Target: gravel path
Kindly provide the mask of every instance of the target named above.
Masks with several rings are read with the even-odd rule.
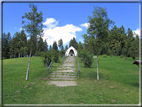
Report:
[[[58,68],[57,67],[58,71],[53,71],[53,73],[50,73],[50,79],[51,79],[48,83],[49,85],[53,84],[60,87],[71,86],[76,86],[77,84],[75,80],[77,79],[77,75],[76,77],[77,73],[75,71],[76,67],[75,69],[75,57],[73,56],[68,56],[65,60],[62,66]]]

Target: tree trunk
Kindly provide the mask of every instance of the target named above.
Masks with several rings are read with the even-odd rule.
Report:
[[[98,58],[98,49],[97,51],[97,79],[99,82],[99,71]]]
[[[26,76],[26,80],[28,80],[29,76],[29,70],[31,58],[32,49],[31,48],[30,53],[28,64],[27,72]]]
[[[15,57],[15,51],[14,53],[14,59]]]

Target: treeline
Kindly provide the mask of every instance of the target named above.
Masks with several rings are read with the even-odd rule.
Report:
[[[98,49],[98,54],[101,55],[105,54],[108,55],[113,56],[111,55],[118,56],[122,55],[125,56],[126,58],[128,57],[132,57],[134,59],[139,56],[139,37],[137,34],[135,38],[134,35],[131,29],[129,28],[128,27],[128,32],[126,33],[125,29],[122,25],[120,28],[115,25],[112,29],[108,31],[108,35],[106,35],[106,37],[104,41],[101,41],[100,39],[101,44],[98,45],[100,45]],[[97,47],[95,44],[94,47],[91,43],[91,41],[88,35],[86,34],[84,34],[83,37],[85,42],[84,44],[84,48],[88,50],[88,52],[93,53],[95,55],[97,55],[97,50],[96,52],[94,48],[98,48]]]
[[[6,33],[8,34],[4,33],[3,32],[2,43],[2,53],[3,59],[16,58],[24,57],[28,55],[28,57],[30,53],[31,41],[31,37],[28,41],[27,38],[27,36],[24,31],[23,29],[21,32],[16,32],[13,36],[12,38],[10,32]],[[32,56],[36,56],[40,55],[40,52],[47,52],[48,50],[47,46],[47,42],[46,41],[42,41],[44,40],[40,37],[38,38],[32,39],[35,41],[32,41],[34,45],[31,46],[33,46],[32,49]]]
[[[2,53],[3,59],[18,58],[22,57],[26,57],[29,56],[31,47],[31,38],[29,39],[27,39],[28,37],[24,31],[25,30],[21,30],[21,32],[16,32],[12,37],[9,31],[6,35],[6,33],[3,33],[2,38]],[[33,43],[32,48],[32,56],[47,56],[44,54],[51,54],[51,57],[55,57],[53,56],[59,57],[59,56],[63,57],[65,54],[65,52],[68,48],[67,44],[64,49],[63,42],[63,41],[61,38],[58,42],[58,46],[56,41],[53,42],[53,45],[50,45],[48,49],[48,42],[47,44],[46,39],[44,42],[41,36],[38,37],[32,40]],[[70,45],[69,46],[73,45],[73,47],[74,45],[76,49],[77,46],[77,43],[74,37],[73,40],[70,41]],[[74,44],[74,40],[76,44],[76,46]],[[58,60],[60,58],[56,58],[58,62]],[[54,55],[57,54],[59,55]]]
[[[96,6],[92,12],[93,14],[92,16],[88,16],[88,21],[90,25],[88,29],[87,30],[87,34],[85,34],[83,35],[84,43],[84,50],[85,48],[87,53],[88,52],[94,55],[102,55],[104,54],[112,56],[112,55],[119,56],[124,56],[127,60],[127,57],[131,57],[134,59],[139,56],[139,35],[135,34],[135,38],[133,32],[130,28],[128,28],[127,32],[123,26],[123,24],[121,27],[117,27],[115,24],[115,22],[109,19],[107,13],[106,8],[104,8]],[[111,27],[112,29],[109,28]]]
[[[112,56],[113,55],[118,56],[122,55],[126,57],[131,57],[134,59],[139,56],[139,37],[137,34],[135,38],[134,35],[131,29],[129,27],[128,29],[128,33],[126,33],[125,29],[122,25],[120,28],[115,25],[113,28],[114,29],[109,30],[108,36],[99,49],[98,54],[101,55],[105,54],[108,55]],[[31,39],[28,39],[27,41],[27,36],[24,31],[23,29],[21,32],[16,32],[12,38],[10,32],[6,33],[3,33],[2,44],[2,54],[4,59],[24,57],[30,54],[30,44]],[[56,41],[54,41],[53,45],[50,45],[48,50],[48,45],[46,41],[47,40],[43,41],[42,37],[38,37],[40,38],[35,38],[34,44],[32,50],[32,56],[41,56],[41,52],[46,52],[50,51],[51,53],[56,50],[57,51],[58,51],[60,56],[64,56],[65,54],[65,52],[68,48],[67,44],[64,49],[63,42],[63,41],[61,38],[58,42],[58,47]],[[69,43],[69,47],[72,46],[76,49],[78,50],[78,55],[80,55],[80,52],[84,49],[86,49],[88,52],[93,54],[96,55],[96,51],[94,51],[95,45],[93,48],[90,41],[86,33],[83,36],[84,40],[84,44],[80,42],[78,44],[77,41],[76,42],[75,38],[71,39]],[[58,48],[60,48],[60,52],[59,50]]]

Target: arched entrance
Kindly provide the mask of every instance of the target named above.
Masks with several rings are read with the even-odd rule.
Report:
[[[71,49],[69,53],[71,55],[69,56],[74,56],[74,51]]]

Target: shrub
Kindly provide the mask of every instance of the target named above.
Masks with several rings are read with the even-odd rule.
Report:
[[[121,55],[120,54],[120,58],[123,58],[125,56]]]
[[[65,50],[61,50],[60,53],[61,57],[65,56]]]
[[[83,62],[86,54],[87,53],[83,50],[84,51],[80,51],[80,54],[81,62]]]
[[[54,59],[53,57],[54,62],[58,62],[59,58],[59,53],[56,49],[56,51],[54,51]]]
[[[105,54],[103,54],[103,58],[107,58],[107,55]]]
[[[91,64],[92,66],[93,60],[93,55],[90,54],[85,51],[84,50],[81,54],[81,60],[84,64],[85,67],[89,67],[90,69]]]
[[[43,58],[44,66],[47,67],[48,67],[52,60],[52,57],[51,52],[47,51],[49,52],[44,52],[46,53],[42,52],[40,53]]]
[[[93,55],[91,55],[87,53],[85,56],[83,62],[84,60],[84,63],[85,67],[89,67],[89,69],[93,62]]]

